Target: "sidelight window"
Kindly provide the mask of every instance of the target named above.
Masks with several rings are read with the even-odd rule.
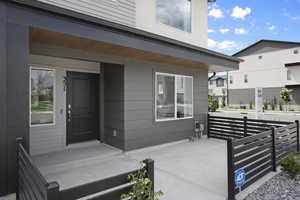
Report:
[[[31,93],[30,100],[30,122],[31,126],[40,125],[45,125],[54,124],[54,104],[55,82],[55,74],[54,70],[37,68],[31,68],[30,73],[30,88],[31,86],[30,95]]]

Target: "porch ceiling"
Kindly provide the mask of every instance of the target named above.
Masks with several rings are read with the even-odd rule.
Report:
[[[127,47],[121,46],[99,41],[89,39],[85,38],[77,37],[67,34],[50,31],[34,27],[30,27],[30,42],[35,43],[39,43],[51,45],[62,46],[68,48],[73,48],[91,52],[96,52],[110,55],[127,57],[144,60],[162,63],[172,64],[176,65],[192,67],[200,67],[206,69],[210,71],[225,71],[229,69],[220,66],[214,65],[210,65],[206,63],[198,62],[193,61],[167,55],[159,54],[148,51],[145,51]]]

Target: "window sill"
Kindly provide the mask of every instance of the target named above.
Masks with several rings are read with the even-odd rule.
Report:
[[[186,118],[182,118],[170,119],[156,119],[155,122],[163,122],[174,121],[185,120],[189,119],[193,119],[195,117],[184,117]]]

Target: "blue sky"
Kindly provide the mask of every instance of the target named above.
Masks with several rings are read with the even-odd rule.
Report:
[[[209,4],[208,28],[209,28],[208,38],[209,38],[208,44],[210,49],[230,55],[247,46],[259,40],[264,39],[290,41],[300,42],[300,0],[217,0],[217,2]]]

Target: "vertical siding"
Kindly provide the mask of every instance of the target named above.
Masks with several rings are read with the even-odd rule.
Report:
[[[68,9],[88,15],[100,18],[111,21],[129,26],[135,27],[136,19],[136,9],[135,0],[78,0],[74,1],[70,0],[39,0],[39,1]]]
[[[193,133],[193,119],[188,119],[160,122],[155,122],[154,104],[155,72],[163,72],[187,75],[193,76],[194,98],[194,119],[198,119],[203,123],[205,123],[207,110],[207,95],[208,91],[207,86],[207,71],[199,69],[170,65],[163,65],[156,63],[152,63],[132,62],[132,63],[125,65],[125,106],[124,110],[125,114],[125,150],[127,150],[174,141],[189,138]]]
[[[124,67],[121,65],[104,63],[102,64],[104,76],[104,141],[109,144],[118,148],[123,149],[124,147]],[[116,136],[113,135],[114,131],[116,131]]]

